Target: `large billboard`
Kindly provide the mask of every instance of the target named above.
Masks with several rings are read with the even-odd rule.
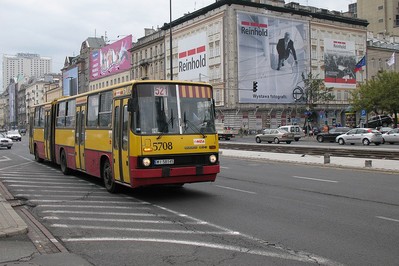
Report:
[[[327,87],[344,88],[356,88],[356,76],[354,72],[355,67],[357,62],[356,63],[355,43],[351,41],[347,41],[331,39],[324,39],[324,50],[325,72],[325,84]]]
[[[182,80],[199,81],[208,81],[209,79],[208,75],[207,40],[207,35],[206,31],[202,31],[179,40],[178,43],[178,79]]]
[[[309,70],[309,26],[307,22],[272,17],[256,14],[237,12],[238,62],[238,77],[239,103],[291,103],[299,101],[304,91],[302,90],[297,91],[299,87],[303,87],[302,78],[302,73],[306,75]],[[253,92],[255,82],[257,91]]]
[[[132,34],[126,37],[102,48],[91,52],[90,59],[90,81],[102,78],[119,73],[125,71],[129,70],[131,67],[131,54],[127,51],[132,48]]]
[[[75,67],[63,72],[63,96],[69,96],[76,95],[79,93],[78,88],[78,67]]]

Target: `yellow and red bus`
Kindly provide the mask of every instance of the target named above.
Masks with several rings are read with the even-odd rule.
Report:
[[[215,128],[215,110],[211,84],[174,81],[134,80],[127,82],[73,96],[65,97],[33,107],[30,125],[30,152],[39,163],[45,160],[59,164],[62,172],[67,175],[72,170],[81,171],[104,180],[105,188],[111,192],[115,192],[120,184],[133,188],[159,184],[173,184],[180,185],[197,182],[213,182],[220,170],[218,137]]]

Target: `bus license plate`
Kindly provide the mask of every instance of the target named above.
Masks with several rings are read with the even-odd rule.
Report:
[[[154,163],[156,165],[170,165],[174,164],[174,159],[157,159],[159,160],[155,160]]]

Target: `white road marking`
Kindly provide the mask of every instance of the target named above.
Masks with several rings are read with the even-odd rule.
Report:
[[[234,188],[225,186],[218,185],[214,185],[217,187],[227,189],[236,191],[246,193],[253,194],[257,194],[256,192],[248,191]]]
[[[0,157],[0,162],[8,161],[12,160],[11,159],[5,156],[1,156],[3,157]]]
[[[315,263],[313,259],[301,254],[292,254],[272,252],[261,250],[256,250],[238,246],[226,245],[210,243],[208,242],[190,241],[171,239],[144,238],[123,238],[101,237],[96,238],[63,238],[62,240],[65,242],[97,242],[120,241],[149,242],[162,243],[175,244],[186,245],[224,250],[249,254],[263,256],[283,259],[296,261],[300,262]],[[336,263],[327,259],[321,258],[321,263],[329,265],[336,265]]]
[[[61,214],[79,214],[98,215],[109,215],[114,216],[112,215],[119,216],[133,216],[152,217],[166,217],[166,215],[161,215],[146,213],[131,213],[111,212],[103,212],[83,211],[72,211],[54,210],[46,210],[41,213]]]
[[[82,208],[87,209],[85,208],[94,209],[127,209],[132,210],[130,209],[141,210],[148,210],[151,208],[147,207],[143,207],[123,206],[105,206],[85,205],[68,205],[50,204],[42,204],[44,205],[39,205],[35,207],[52,208]]]
[[[91,199],[96,198],[104,199],[104,196],[99,195],[97,196],[91,194],[87,196],[83,195],[48,195],[30,194],[17,194],[14,196],[19,197],[32,197],[37,198],[41,197],[50,198],[81,198],[84,196]],[[111,197],[113,196],[107,196],[107,199],[120,199],[122,198],[117,196]],[[36,199],[31,199],[34,200]]]
[[[17,183],[34,184],[52,185],[75,185],[74,183],[76,183],[75,181],[71,182],[48,182],[32,181],[14,180],[3,180],[3,182],[12,183]],[[90,184],[86,183],[88,182],[83,183],[84,181],[80,184],[76,184],[77,187],[78,186],[85,185],[89,186]]]
[[[101,218],[81,217],[63,217],[51,216],[47,216],[42,218],[42,219],[47,220],[60,220],[81,221],[85,221],[106,222],[113,222],[136,223],[140,223],[159,224],[176,224],[172,221],[158,220],[147,220],[127,219],[121,219],[105,218]]]
[[[68,202],[79,203],[84,203],[91,204],[89,203],[102,204],[120,204],[139,205],[148,205],[148,203],[144,203],[139,201],[135,202],[131,201],[106,201],[80,200],[72,200]],[[28,200],[32,202],[36,202],[41,203],[39,202],[48,203],[58,203],[64,200],[44,200],[34,199],[30,199]]]
[[[8,176],[0,176],[0,179],[12,180],[8,182],[18,182],[18,180],[21,180],[20,183],[25,180],[29,181],[28,182],[39,181],[48,181],[55,180],[55,178],[39,178],[30,176],[30,177],[12,176],[6,175]],[[61,180],[69,181],[65,179],[69,179],[74,182],[78,183],[78,182],[82,183],[86,182],[87,184],[87,181],[73,178],[68,178],[64,179],[58,178]],[[15,180],[17,181],[12,181]],[[38,183],[40,182],[36,182]]]
[[[399,224],[399,220],[397,219],[390,218],[381,216],[376,216],[377,218],[389,221],[398,222]]]
[[[100,191],[87,190],[87,188],[86,187],[84,191],[66,190],[45,190],[47,189],[42,190],[24,189],[16,189],[13,191],[18,192],[44,192],[61,193],[86,193],[90,193],[90,195],[102,194],[106,195],[110,195],[110,193],[105,191]],[[105,190],[105,188],[103,189]]]
[[[96,226],[76,225],[56,224],[52,224],[51,227],[60,228],[88,229],[97,230],[104,230],[119,231],[140,232],[163,233],[172,233],[187,234],[216,235],[235,235],[240,234],[232,231],[228,232],[215,232],[211,231],[185,230],[179,230],[157,229],[136,228],[126,227],[114,227]]]
[[[323,182],[338,183],[338,181],[323,179],[314,178],[306,177],[297,176],[293,176],[293,178],[303,179],[308,180],[319,181]]]
[[[101,189],[100,187],[95,185],[89,185],[91,184],[87,185],[78,187],[80,186],[76,186],[71,187],[65,186],[51,186],[51,187],[51,188],[64,189],[83,189],[88,190],[86,189],[96,188]],[[20,187],[37,188],[43,188],[43,186],[27,185],[15,184],[11,184],[8,186],[13,187]],[[46,188],[50,187],[50,186],[46,186],[48,187]],[[81,185],[83,185],[82,183]]]
[[[220,166],[221,169],[231,169],[228,167]]]
[[[4,171],[3,170],[17,167],[21,167],[22,165],[31,164],[34,162],[25,162],[27,163],[23,163],[19,164],[6,167],[0,169],[0,171]]]

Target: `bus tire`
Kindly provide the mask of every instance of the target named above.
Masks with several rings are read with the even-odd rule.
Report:
[[[69,175],[71,170],[70,169],[69,167],[68,169],[67,162],[67,158],[64,150],[62,150],[60,156],[60,164],[61,172],[65,175]]]
[[[43,162],[43,159],[39,157],[39,155],[38,151],[37,146],[35,146],[34,151],[35,161],[40,163]]]
[[[112,193],[116,193],[117,191],[117,185],[114,180],[110,163],[108,159],[107,159],[103,161],[101,173],[104,183],[104,185],[108,192]]]

